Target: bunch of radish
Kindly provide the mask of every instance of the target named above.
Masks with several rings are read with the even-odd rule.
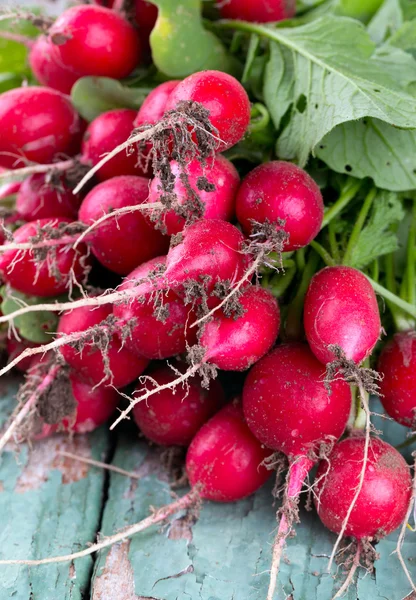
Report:
[[[4,298],[20,298],[18,305],[1,316],[8,359],[0,376],[15,367],[26,373],[15,410],[0,439],[0,452],[9,441],[39,440],[62,430],[82,435],[112,419],[110,430],[131,415],[142,435],[153,444],[186,447],[185,471],[192,490],[180,501],[156,514],[152,523],[200,501],[235,502],[257,491],[272,475],[271,465],[285,457],[287,472],[278,519],[267,600],[275,598],[279,564],[289,535],[299,520],[298,504],[306,480],[322,524],[338,535],[331,562],[344,535],[354,540],[353,566],[337,597],[348,587],[364,553],[386,535],[407,522],[414,499],[410,469],[398,451],[372,431],[369,394],[378,392],[387,415],[412,430],[416,424],[416,329],[410,317],[384,347],[376,363],[374,351],[384,334],[376,292],[384,289],[346,259],[352,249],[331,257],[321,232],[330,222],[320,187],[309,172],[288,161],[272,160],[255,166],[231,159],[233,149],[251,135],[251,100],[240,81],[227,73],[209,69],[154,85],[138,111],[128,107],[104,111],[86,125],[67,96],[75,82],[88,75],[125,79],[139,66],[157,15],[156,7],[138,0],[129,19],[117,3],[77,5],[65,11],[30,47],[29,61],[38,85],[17,88],[0,94],[0,180],[17,180],[0,188],[0,198],[15,196],[14,208],[3,220],[0,272]],[[294,2],[218,2],[222,17],[267,22],[294,16]],[[21,318],[44,311],[60,317],[47,343],[25,338]],[[245,372],[239,396],[229,394],[222,372]],[[337,230],[331,229],[328,240],[333,249]],[[411,311],[411,302],[399,301],[402,310]],[[386,296],[394,313],[394,293]]]

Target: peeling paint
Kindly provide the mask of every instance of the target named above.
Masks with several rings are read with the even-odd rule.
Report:
[[[131,600],[139,600],[135,593],[134,584],[133,570],[130,562],[128,556],[130,544],[130,539],[122,543],[112,546],[106,557],[105,564],[101,575],[95,578],[93,585],[92,596],[92,600]]]
[[[71,438],[63,433],[40,441],[35,444],[29,452],[28,460],[20,475],[15,488],[15,492],[20,494],[40,488],[49,478],[51,471],[58,470],[62,472],[62,483],[67,484],[74,483],[86,477],[89,471],[89,465],[63,456],[59,456],[58,452],[63,451],[70,452],[87,458],[91,458],[91,450],[89,441],[87,436],[75,436]]]

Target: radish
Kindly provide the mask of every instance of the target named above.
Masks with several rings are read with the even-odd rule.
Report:
[[[49,182],[45,174],[34,174],[25,179],[22,184],[16,198],[16,209],[23,219],[30,221],[37,219],[60,217],[66,217],[72,219],[76,219],[79,206],[81,202],[81,198],[73,194],[71,189],[66,184],[64,177],[60,177],[59,181]]]
[[[415,428],[416,424],[416,331],[407,331],[396,334],[385,346],[379,358],[378,369],[381,374],[380,389],[380,399],[388,415],[404,426]]]
[[[225,221],[210,219],[206,219],[197,222],[185,228],[181,235],[181,241],[169,249],[166,261],[166,270],[163,275],[165,285],[181,293],[185,292],[186,286],[193,282],[202,286],[207,295],[212,293],[217,283],[227,281],[231,283],[239,281],[243,276],[250,263],[250,257],[243,252],[245,238],[235,226]]]
[[[78,150],[83,130],[83,126],[80,118],[66,96],[55,90],[33,86],[19,88],[7,91],[0,95],[0,128],[1,132],[0,149],[0,165],[7,168],[15,168],[24,166],[28,160],[39,163],[49,163],[60,154],[74,155]]]
[[[295,0],[258,0],[254,2],[253,0],[215,0],[222,18],[229,19],[235,19],[253,22],[264,23],[278,21],[294,17],[296,12],[296,4]]]
[[[182,175],[183,170],[180,164],[175,161],[170,161],[170,170],[175,178],[173,191],[168,194],[164,191],[159,177],[155,177],[152,181],[149,193],[149,203],[162,201],[171,194],[174,198],[175,208],[164,212],[161,217],[161,222],[167,234],[172,235],[182,231],[186,223],[186,217],[203,217],[207,219],[218,219],[230,221],[234,214],[235,198],[239,184],[239,175],[233,164],[221,155],[218,155],[204,167],[196,158],[188,164],[186,170],[186,178]],[[153,221],[157,219],[158,211],[156,210],[145,215]]]
[[[347,589],[360,562],[361,555],[365,556],[368,563],[370,546],[368,542],[377,541],[394,531],[405,520],[412,493],[412,481],[409,467],[397,450],[379,438],[371,438],[367,462],[361,489],[352,509],[353,501],[360,482],[366,442],[364,436],[349,437],[335,445],[328,458],[320,463],[316,476],[315,503],[319,517],[325,526],[335,533],[353,537],[358,542],[353,564],[347,579],[335,597],[340,597]]]
[[[114,306],[113,311],[122,326],[131,326],[131,335],[127,336],[124,342],[125,347],[138,355],[151,359],[163,359],[185,352],[187,344],[194,344],[196,336],[195,329],[187,330],[187,324],[194,320],[192,309],[184,305],[183,301],[172,291],[164,292],[160,299],[160,305],[156,309],[153,296],[156,292],[159,279],[159,275],[154,275],[152,280],[151,274],[162,270],[166,262],[166,258],[162,256],[151,260],[135,269],[126,279],[119,288],[120,292],[133,289],[137,290],[137,299],[121,302]]]
[[[188,446],[200,428],[225,402],[224,392],[221,385],[216,381],[212,382],[209,390],[203,389],[198,376],[185,387],[177,390],[167,389],[155,395],[146,403],[140,403],[135,406],[133,412],[134,418],[142,433],[150,440],[157,444],[169,446]],[[178,371],[184,373],[187,367],[184,363],[175,364],[174,370],[168,366],[157,367],[151,371],[146,387],[159,386],[174,380]],[[144,389],[140,387],[135,391],[139,393]]]
[[[135,127],[139,127],[143,125],[152,125],[159,121],[163,116],[166,110],[166,105],[171,94],[180,82],[176,80],[171,80],[158,85],[155,89],[151,91],[142,104],[137,114],[134,124]]]
[[[379,539],[391,533],[403,522],[411,496],[412,481],[409,468],[404,459],[395,448],[378,438],[372,437],[370,441],[370,451],[364,478],[364,484],[354,508],[349,517],[344,535],[353,537],[359,540],[366,538]],[[334,447],[327,460],[321,462],[316,475],[315,503],[319,517],[326,527],[335,533],[339,533],[357,487],[363,458],[365,439],[361,435],[343,440]]]
[[[116,328],[109,318],[112,313],[111,305],[104,305],[92,309],[88,307],[76,308],[63,314],[60,319],[58,329],[58,336],[95,328],[88,337],[82,339],[72,345],[65,345],[61,347],[61,352],[65,360],[74,370],[77,374],[97,385],[103,382],[107,382],[117,388],[125,386],[137,379],[148,366],[149,361],[134,354],[124,347],[114,332]]]
[[[138,403],[146,401],[151,397],[167,389],[174,389],[183,384],[197,373],[201,374],[203,387],[208,388],[210,379],[215,379],[218,369],[234,371],[242,371],[248,368],[266,354],[275,341],[278,333],[280,317],[277,302],[270,293],[261,288],[250,286],[239,298],[239,313],[232,310],[226,314],[221,310],[217,311],[214,320],[205,324],[199,338],[199,344],[189,348],[187,360],[191,364],[186,372],[163,384],[144,391],[131,399],[129,407],[123,411],[111,427],[112,430]],[[142,345],[137,345],[138,350],[142,351]],[[135,330],[133,329],[132,336],[135,341]],[[125,315],[127,324],[129,315]],[[117,306],[113,312],[118,313]],[[190,327],[191,332],[196,330]]]
[[[107,220],[98,226],[87,236],[93,253],[103,266],[121,275],[127,275],[136,267],[148,260],[166,252],[168,245],[166,238],[147,223],[141,211],[133,210],[145,202],[148,196],[149,179],[127,175],[113,178],[103,182],[92,189],[83,201],[79,211],[79,218],[83,223],[90,225],[106,214],[121,208],[131,207],[131,212]]]
[[[35,435],[34,439],[39,440],[48,437],[58,431],[66,431],[73,433],[85,434],[94,430],[105,423],[114,412],[120,399],[120,397],[114,388],[107,386],[94,386],[89,382],[81,379],[74,373],[70,374],[67,389],[62,390],[61,385],[61,393],[70,394],[76,405],[75,412],[62,419],[59,423],[51,424],[43,423],[40,432]]]
[[[219,71],[208,70],[192,74],[179,83],[170,95],[165,109],[171,110],[176,108],[180,102],[187,101],[199,102],[209,113],[209,118],[212,125],[218,132],[217,152],[221,152],[231,147],[241,140],[246,132],[250,122],[250,102],[247,94],[242,85],[232,76]]]
[[[73,84],[81,77],[67,68],[53,56],[54,52],[52,41],[47,37],[42,35],[35,40],[31,46],[29,57],[30,66],[38,82],[43,85],[47,86],[65,94],[70,94]]]
[[[40,345],[40,344],[28,341],[29,340],[18,340],[15,336],[7,338],[6,343],[6,349],[8,356],[9,361],[11,361],[22,353],[25,349],[30,348],[34,348]],[[33,357],[29,356],[19,362],[15,368],[22,372],[26,372],[31,366],[32,360],[33,362]]]
[[[33,243],[48,232],[51,240],[41,243],[46,246],[50,244],[53,251],[44,256],[45,247],[41,248],[38,256],[36,249],[10,249],[0,255],[0,273],[4,280],[13,288],[26,294],[43,297],[54,296],[64,293],[75,282],[84,278],[88,269],[88,259],[85,244],[79,244],[77,250],[67,247],[62,233],[69,224],[69,220],[61,218],[52,219],[41,219],[27,223],[17,229],[12,236],[15,244]]]
[[[284,229],[289,235],[289,239],[285,246],[285,251],[291,251],[308,245],[316,236],[321,228],[324,211],[323,199],[319,187],[311,177],[302,169],[291,163],[280,161],[273,161],[258,166],[245,177],[238,192],[236,203],[237,218],[247,236],[252,232],[254,221],[262,223],[269,222],[275,224],[277,229]],[[282,220],[282,224],[277,223]]]
[[[326,387],[324,381],[325,370],[306,345],[294,343],[281,345],[254,365],[246,379],[243,391],[243,402],[244,414],[248,425],[255,436],[263,443],[275,451],[283,452],[289,458],[289,469],[284,504],[280,510],[281,518],[273,549],[273,557],[268,600],[273,600],[282,550],[294,523],[297,519],[297,505],[304,480],[323,449],[341,436],[347,424],[351,407],[351,394],[349,386],[342,380],[337,379],[332,382],[330,392]]]
[[[225,315],[222,310],[217,312],[212,321],[208,321],[203,327],[199,340],[201,346],[207,349],[204,359],[214,364],[220,369],[228,371],[242,371],[246,370],[268,352],[275,342],[279,331],[280,321],[280,314],[277,302],[271,293],[261,287],[249,286],[244,292],[239,299],[242,314],[236,317],[232,315]]]
[[[311,349],[317,358],[324,364],[329,363],[334,360],[334,346],[340,348],[345,355],[346,359],[359,364],[370,355],[380,336],[381,326],[379,311],[375,294],[371,285],[366,277],[359,271],[353,268],[344,266],[325,267],[312,278],[306,295],[304,307],[304,324],[306,336]]]
[[[129,138],[134,129],[134,122],[137,114],[136,111],[127,109],[116,109],[104,113],[100,115],[90,123],[84,135],[82,147],[82,161],[93,165],[97,164],[104,154],[109,152]],[[145,175],[146,167],[139,164],[139,154],[137,149],[129,149],[129,152],[117,154],[99,170],[96,175],[100,181],[104,181],[113,177],[125,175]]]
[[[111,10],[103,7],[91,5],[72,6],[58,17],[49,31],[49,39],[53,45],[53,57],[57,62],[80,76],[104,76],[119,79],[126,77],[138,64],[140,60],[140,42],[136,30],[123,17]]]
[[[235,401],[223,408],[204,425],[195,436],[188,450],[186,460],[186,471],[192,487],[200,486],[200,494],[202,498],[219,502],[231,502],[239,500],[254,493],[258,489],[269,479],[271,473],[262,464],[265,458],[270,455],[270,451],[266,448],[256,439],[247,426],[240,403]]]

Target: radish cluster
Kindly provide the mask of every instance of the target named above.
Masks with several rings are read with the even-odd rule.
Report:
[[[354,569],[370,546],[406,522],[412,495],[411,471],[399,452],[372,432],[368,393],[379,391],[386,414],[411,430],[416,424],[416,330],[398,331],[382,350],[374,371],[374,351],[384,332],[373,281],[344,258],[336,244],[336,227],[327,234],[336,257],[328,256],[321,231],[329,221],[321,188],[308,170],[276,158],[255,166],[233,159],[232,147],[250,141],[252,106],[246,89],[234,76],[215,70],[196,72],[181,81],[159,79],[138,110],[127,107],[105,111],[86,125],[67,96],[81,76],[102,76],[121,79],[137,75],[157,13],[156,6],[137,0],[130,15],[123,14],[118,2],[78,5],[68,9],[30,45],[29,63],[40,86],[22,87],[0,94],[0,173],[20,180],[0,188],[1,199],[16,196],[12,212],[4,217],[0,254],[3,308],[15,293],[21,300],[16,314],[5,312],[0,321],[13,323],[4,345],[10,358],[2,373],[14,366],[27,374],[18,398],[28,419],[23,433],[36,441],[60,431],[83,434],[113,419],[110,429],[131,416],[141,434],[152,444],[185,448],[184,469],[194,498],[233,503],[255,492],[273,476],[270,465],[285,462],[287,472],[274,544],[268,600],[274,599],[280,561],[298,518],[298,506],[306,479],[321,522],[338,536],[334,552],[343,536],[354,538]],[[295,2],[217,2],[221,17],[263,23],[294,17]],[[24,338],[21,318],[40,311],[58,313],[59,321],[47,344]],[[237,395],[228,390],[226,372],[245,374]],[[13,434],[19,439],[15,420],[0,440],[0,451]],[[299,339],[292,340],[291,327],[294,316]]]

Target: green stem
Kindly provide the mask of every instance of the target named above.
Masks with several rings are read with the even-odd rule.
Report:
[[[406,313],[416,319],[416,305],[412,305],[395,294],[391,292],[386,288],[371,278],[367,274],[367,277],[376,293],[380,294],[386,301],[390,302],[395,306],[401,309]]]
[[[297,267],[300,272],[303,272],[306,263],[305,260],[305,248],[301,248],[296,252],[295,257]]]
[[[352,256],[354,250],[356,246],[363,227],[374,200],[376,196],[377,192],[376,188],[372,188],[365,198],[357,219],[354,225],[344,256],[342,264],[351,266]]]
[[[396,446],[394,447],[399,451],[411,445],[416,442],[416,434],[409,436],[407,440]]]
[[[359,393],[356,393],[355,399],[356,405],[356,410],[355,419],[353,427],[354,430],[364,430],[366,427],[367,416],[363,404],[362,399]],[[370,365],[369,358],[364,361],[363,366],[365,368],[369,368]],[[368,392],[364,391],[367,401],[366,403],[368,407],[368,402],[369,396]]]
[[[340,262],[341,257],[340,256],[338,242],[336,236],[336,231],[334,225],[334,221],[330,221],[328,225],[328,237],[330,246],[331,254],[337,264],[341,263]]]
[[[295,266],[291,266],[293,267],[287,269],[284,274],[278,274],[273,277],[270,277],[264,282],[262,277],[262,287],[267,289],[277,298],[282,297],[285,292],[288,288],[293,280],[297,270]]]
[[[380,271],[379,267],[379,263],[378,259],[376,259],[373,261],[372,268],[372,279],[378,283]]]
[[[350,178],[347,183],[344,187],[339,197],[335,203],[325,211],[321,229],[327,226],[340,212],[344,210],[351,200],[355,197],[359,190],[363,181]]]
[[[310,245],[319,256],[320,256],[327,266],[335,266],[336,264],[335,260],[332,257],[326,249],[319,243],[315,240],[313,240],[310,244]]]
[[[391,293],[396,294],[396,283],[395,270],[394,257],[394,253],[391,253],[385,257],[385,264],[386,280],[387,288]]]
[[[416,264],[413,255],[416,244],[416,200],[413,200],[412,217],[408,238],[407,247],[407,256],[406,271],[404,280],[406,284],[406,288],[401,295],[403,299],[407,300],[411,305],[416,305]]]
[[[270,115],[267,109],[262,103],[256,103],[252,105],[251,113],[250,130],[253,133],[264,130],[270,123]]]
[[[314,252],[312,252],[307,260],[296,295],[289,307],[286,322],[285,330],[286,338],[290,340],[301,340],[303,332],[302,315],[305,296],[312,278],[319,263],[319,256]]]

